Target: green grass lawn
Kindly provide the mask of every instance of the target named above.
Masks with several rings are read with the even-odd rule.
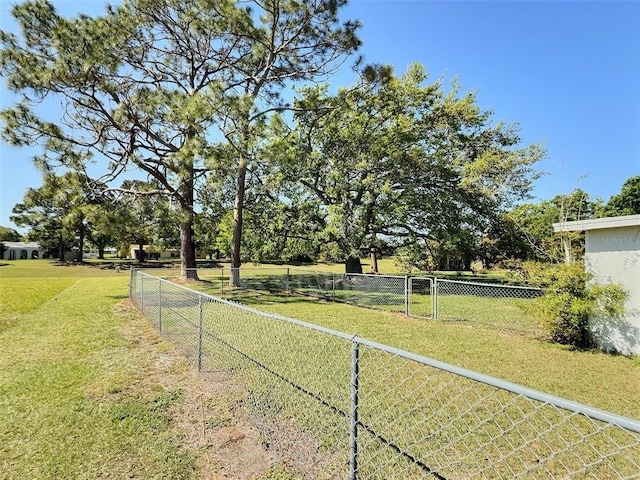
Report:
[[[45,261],[17,261],[0,267],[0,425],[0,478],[194,478],[199,451],[181,447],[172,419],[186,396],[180,382],[167,384],[168,370],[153,378],[150,373],[157,366],[163,343],[159,341],[154,349],[139,350],[139,337],[152,328],[137,315],[121,306],[128,293],[128,272],[119,274],[94,267],[69,265],[57,266]],[[520,336],[479,329],[460,323],[436,322],[302,297],[233,293],[234,298],[260,309],[304,320],[474,370],[637,419],[640,394],[640,360],[593,351],[573,351]],[[276,345],[252,345],[231,322],[227,334],[258,355],[265,355]],[[193,283],[188,286],[219,295],[219,283]],[[310,338],[301,336],[294,348],[309,349]],[[275,359],[279,363],[290,361],[283,349]],[[265,399],[274,394],[264,387],[257,393]],[[344,403],[343,393],[335,391],[336,401]],[[259,327],[253,322],[242,327],[253,331]],[[309,381],[304,375],[296,381]],[[312,355],[319,358],[320,350]]]
[[[263,310],[298,319],[379,342],[441,361],[473,370],[625,416],[640,418],[638,403],[640,396],[640,358],[614,355],[594,350],[574,350],[537,340],[517,329],[510,328],[497,329],[474,326],[474,322],[443,322],[407,317],[401,314],[361,308],[340,303],[328,302],[300,296],[274,295],[257,292],[244,293],[237,290],[224,296]],[[188,286],[219,296],[219,284],[195,283]],[[502,324],[506,320],[491,309],[482,322]],[[512,301],[504,308],[513,318]],[[536,328],[527,321],[525,326]]]
[[[224,296],[258,308],[366,338],[448,363],[460,366],[592,406],[634,418],[640,418],[638,403],[640,396],[640,359],[610,354],[594,350],[575,350],[536,339],[540,331],[535,321],[525,315],[518,305],[529,300],[521,299],[495,299],[447,295],[440,306],[445,321],[434,321],[416,318],[407,318],[401,314],[374,310],[298,296],[270,295],[265,292],[252,292],[230,291],[226,287]],[[268,265],[257,268],[248,265],[242,277],[249,280],[261,277],[270,278],[275,290],[287,267]],[[201,278],[210,282],[194,283],[189,286],[214,295],[221,295],[220,272],[204,269],[198,271]],[[469,321],[459,321],[464,317]]]
[[[602,435],[596,422],[544,404],[370,348],[361,347],[359,417],[368,427],[448,478],[492,477],[500,471],[503,479],[525,467],[534,479],[548,471],[554,479],[569,474],[574,478],[590,478],[578,474],[586,461],[598,462],[596,452],[608,459],[589,470],[595,478],[617,478],[613,470],[631,474],[640,457],[637,436],[614,428]],[[241,378],[252,395],[246,405],[259,417],[276,417],[280,423],[292,422],[322,444],[324,450],[339,460],[334,465],[346,465],[351,354],[349,340],[212,301],[199,302],[195,293],[179,292],[179,288],[146,276],[136,288],[147,293],[146,312],[152,322],[161,318],[164,334],[195,358],[198,312],[202,312],[204,332],[203,353],[214,368],[230,369]],[[630,359],[591,352],[570,352],[527,339],[454,324],[422,320],[302,297],[236,292],[229,296],[257,308],[304,320],[499,377],[628,416],[637,416],[638,364]],[[420,468],[395,454],[366,430],[359,445],[362,478],[421,478]],[[155,303],[159,289],[168,301],[160,310]],[[205,289],[216,287],[207,283],[189,283],[190,287]],[[606,383],[607,395],[592,382]],[[565,379],[557,374],[562,367]],[[619,447],[629,449],[619,455]]]
[[[128,275],[78,265],[56,266],[45,260],[13,261],[0,267],[0,448],[0,479],[194,478],[197,452],[179,447],[176,432],[171,428],[172,410],[181,400],[181,388],[136,388],[157,359],[153,352],[145,353],[136,348],[136,342],[123,333],[123,327],[134,331],[148,329],[146,322],[133,312],[117,305],[128,297]]]

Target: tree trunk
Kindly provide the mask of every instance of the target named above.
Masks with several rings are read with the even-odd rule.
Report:
[[[138,240],[138,257],[137,261],[141,264],[144,260],[144,240],[140,238]]]
[[[76,261],[81,264],[83,260],[84,238],[85,234],[85,229],[84,225],[81,224],[78,233],[79,233],[78,250]]]
[[[233,234],[231,250],[231,272],[229,284],[230,287],[238,287],[240,283],[240,274],[239,269],[241,265],[241,257],[240,253],[242,238],[243,210],[244,198],[246,186],[246,177],[248,161],[244,157],[239,164],[234,205],[234,219]]]
[[[196,249],[194,232],[193,228],[194,220],[194,192],[193,165],[188,172],[188,177],[184,180],[180,204],[181,206],[183,218],[180,224],[181,250],[180,249],[181,267],[181,278],[188,280],[198,280],[196,257]]]
[[[192,220],[183,222],[180,225],[181,249],[180,253],[181,263],[181,279],[198,280],[195,246],[192,222]]]
[[[363,273],[362,266],[361,262],[359,258],[349,257],[348,257],[345,263],[345,272],[348,273],[354,273],[361,274]]]
[[[379,273],[378,268],[377,256],[376,249],[375,247],[371,247],[370,250],[370,265],[371,273],[375,274]]]
[[[561,241],[564,255],[564,260],[566,264],[569,264],[573,263],[573,257],[571,249],[571,241],[569,237],[564,235],[561,237]]]
[[[59,259],[61,262],[65,260],[65,254],[64,241],[62,235],[60,237],[58,253],[59,255]]]
[[[471,267],[473,260],[472,254],[469,252],[465,252],[463,255],[463,268],[466,272],[467,271],[471,270]]]

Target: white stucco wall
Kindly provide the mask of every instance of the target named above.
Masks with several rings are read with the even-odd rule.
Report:
[[[43,250],[36,242],[12,242],[2,241],[3,245],[5,246],[5,250],[2,256],[2,259],[7,260],[14,260],[21,259],[23,254],[26,254],[26,259],[32,259],[33,251],[37,252],[37,258],[43,258]]]
[[[593,281],[600,284],[607,283],[621,284],[629,293],[629,297],[625,305],[625,316],[617,319],[605,318],[591,318],[590,323],[594,336],[600,347],[606,350],[614,350],[624,354],[640,355],[640,225],[632,226],[586,230],[585,268],[594,275]]]

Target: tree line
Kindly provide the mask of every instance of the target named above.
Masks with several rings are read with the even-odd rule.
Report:
[[[0,31],[0,73],[21,101],[0,113],[3,140],[15,146],[41,146],[41,153],[33,159],[43,172],[43,187],[29,190],[11,218],[17,225],[30,227],[29,237],[60,253],[75,245],[81,256],[85,239],[102,252],[104,247],[146,242],[161,247],[179,245],[183,277],[195,276],[196,249],[231,259],[232,268],[246,261],[322,259],[345,262],[348,271],[361,271],[360,257],[370,255],[374,272],[378,255],[396,255],[410,266],[466,269],[474,259],[492,265],[512,259],[548,259],[557,256],[550,223],[629,210],[625,200],[638,197],[638,177],[628,180],[620,195],[623,200],[602,204],[580,191],[536,204],[528,203],[533,184],[540,175],[534,165],[546,155],[541,144],[521,145],[517,124],[494,123],[491,112],[480,109],[474,92],[464,92],[456,80],[446,87],[440,78],[431,82],[424,66],[413,64],[400,76],[386,65],[367,65],[357,56],[359,21],[341,21],[339,13],[346,0],[255,0],[247,3],[228,0],[128,0],[98,16],[61,17],[49,1],[37,0],[14,6],[12,13],[21,30],[19,35]],[[335,86],[328,82],[352,58],[356,81],[351,86]],[[89,176],[93,163],[104,168],[96,179]]]

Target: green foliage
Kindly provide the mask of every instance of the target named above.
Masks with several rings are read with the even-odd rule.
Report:
[[[60,258],[64,258],[64,253],[74,247],[78,249],[78,260],[82,260],[82,253],[84,245],[84,240],[89,230],[89,218],[97,213],[101,200],[99,191],[100,185],[83,174],[70,171],[60,176],[50,172],[44,174],[42,186],[36,189],[30,188],[25,195],[22,203],[16,205],[13,209],[14,214],[10,219],[18,225],[30,227],[29,239],[39,242],[41,246],[53,252],[57,252]]]
[[[582,264],[577,262],[569,264],[548,264],[529,262],[524,264],[524,270],[531,283],[544,289],[544,294],[532,304],[532,313],[538,317],[553,341],[562,344],[583,347],[591,347],[591,339],[589,333],[589,316],[600,315],[612,317],[624,313],[624,304],[627,294],[621,286],[614,284],[599,285],[591,283],[592,275],[586,272]]]
[[[383,66],[380,75],[368,67],[361,83],[334,96],[328,95],[326,86],[306,89],[298,103],[305,109],[295,116],[295,131],[286,131],[270,145],[270,157],[278,158],[280,171],[286,180],[297,186],[288,188],[287,199],[291,204],[312,203],[316,205],[314,210],[325,214],[311,219],[323,254],[338,249],[342,259],[359,256],[373,248],[378,250],[397,245],[413,246],[419,238],[432,241],[434,261],[440,264],[468,263],[478,235],[501,208],[526,196],[536,175],[532,166],[545,154],[539,146],[513,148],[519,141],[516,125],[491,124],[490,112],[480,110],[473,93],[462,95],[456,82],[447,93],[439,80],[429,85],[426,69],[415,63],[399,78]],[[456,250],[456,259],[451,254],[451,248]]]
[[[616,216],[640,214],[640,175],[627,179],[623,185],[620,193],[611,197],[609,201],[600,213],[600,216]]]
[[[22,236],[17,231],[13,229],[8,227],[0,226],[0,241],[18,242],[22,240]]]
[[[104,16],[65,18],[58,14],[52,2],[41,0],[17,5],[11,12],[21,29],[20,36],[0,31],[0,71],[11,91],[23,96],[22,101],[0,113],[4,124],[0,134],[13,146],[39,145],[43,153],[35,159],[44,169],[59,165],[82,171],[94,155],[109,160],[104,175],[111,181],[125,171],[136,171],[160,184],[159,195],[170,195],[181,212],[180,229],[183,268],[195,267],[195,243],[193,237],[196,192],[202,178],[222,165],[235,167],[235,210],[233,238],[234,253],[239,252],[245,189],[251,188],[246,177],[255,176],[266,157],[260,155],[260,146],[265,140],[265,124],[270,113],[291,109],[282,93],[287,85],[315,80],[333,73],[361,45],[356,33],[360,23],[341,20],[339,12],[347,0],[308,2],[293,0],[259,2],[251,8],[238,1],[132,0],[106,9]],[[59,118],[45,119],[40,102],[46,95],[61,103]]]
[[[569,257],[570,260],[582,257],[584,250],[584,235],[579,232],[570,232],[554,233],[552,223],[590,219],[594,217],[599,207],[598,201],[592,201],[586,192],[577,189],[567,195],[558,195],[549,200],[545,200],[536,204],[530,203],[519,205],[503,215],[501,225],[490,232],[490,239],[494,242],[492,250],[489,254],[494,260],[504,260],[512,258],[545,262],[558,262]]]

